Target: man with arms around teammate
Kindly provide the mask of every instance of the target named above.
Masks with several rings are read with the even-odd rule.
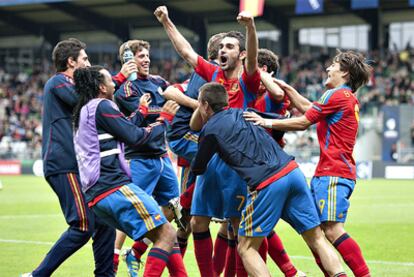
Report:
[[[318,208],[323,230],[328,239],[342,256],[344,260],[357,277],[368,277],[370,273],[359,246],[349,235],[344,228],[349,206],[349,199],[354,189],[356,177],[356,168],[353,153],[358,130],[359,114],[359,103],[355,93],[359,88],[367,83],[369,79],[371,68],[365,61],[363,56],[352,51],[338,52],[331,65],[327,68],[328,78],[324,83],[328,89],[322,96],[318,102],[311,102],[302,96],[292,87],[281,81],[277,82],[289,97],[295,107],[305,115],[299,117],[283,120],[266,120],[253,113],[246,113],[245,117],[259,125],[278,130],[289,131],[304,130],[313,124],[317,124],[317,132],[320,149],[320,159],[314,176],[311,182],[311,189],[315,203]],[[319,264],[324,273],[326,268]],[[318,263],[319,257],[315,255]]]

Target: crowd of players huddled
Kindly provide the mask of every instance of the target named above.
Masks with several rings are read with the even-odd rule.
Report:
[[[50,61],[44,60],[41,65],[35,65],[24,72],[9,72],[0,66],[0,158],[4,159],[15,158],[39,158],[40,154],[42,131],[40,120],[42,105],[43,86],[53,70]],[[369,84],[359,90],[359,96],[361,113],[366,114],[378,109],[383,105],[414,104],[414,48],[398,52],[386,52],[383,58],[378,52],[369,52],[366,56],[374,67],[374,73]],[[287,57],[280,57],[281,68],[278,77],[288,82],[306,97],[312,100],[317,100],[322,94],[324,90],[323,81],[326,77],[325,65],[329,62],[329,56],[319,53],[313,54],[296,53]],[[152,60],[151,67],[154,73],[164,77],[171,83],[179,83],[185,80],[191,72],[191,68],[181,60]],[[299,138],[298,147],[316,145],[313,133]],[[107,58],[105,62],[114,72],[117,67],[117,61]],[[101,61],[93,61],[99,65]]]

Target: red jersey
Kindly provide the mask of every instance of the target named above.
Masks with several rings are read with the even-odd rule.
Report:
[[[306,118],[313,123],[318,123],[316,128],[320,149],[320,159],[314,176],[334,176],[356,180],[356,171],[355,162],[353,158],[353,150],[355,145],[358,130],[359,112],[359,103],[356,97],[348,86],[341,86],[334,89],[326,91],[318,102],[314,102],[312,108],[305,113]]]
[[[212,81],[217,82],[223,85],[228,93],[229,97],[229,106],[232,108],[238,108],[245,109],[248,107],[253,107],[256,100],[259,89],[260,83],[260,74],[258,70],[250,76],[247,75],[244,70],[241,77],[238,79],[226,79],[224,72],[219,66],[211,64],[200,56],[199,55],[195,72],[208,82]]]
[[[282,101],[278,101],[272,97],[272,96],[267,90],[263,95],[258,98],[255,104],[254,108],[262,112],[267,112],[274,113],[282,115],[286,115],[287,110],[290,105],[290,101],[289,97],[285,94],[284,99],[283,97]]]

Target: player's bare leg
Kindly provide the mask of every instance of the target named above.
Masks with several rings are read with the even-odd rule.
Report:
[[[243,261],[244,266],[249,275],[255,277],[264,277],[271,276],[269,271],[265,263],[259,253],[258,250],[261,245],[263,241],[264,237],[248,237],[240,236],[238,239],[238,245],[237,250]]]
[[[356,241],[349,236],[344,228],[344,223],[340,222],[329,222],[329,221],[322,224],[322,228],[324,231],[326,237],[339,252],[346,263],[353,272],[355,276],[360,277],[366,277],[370,276],[370,272],[365,260],[363,256],[360,248]]]
[[[316,253],[320,258],[323,266],[327,273],[331,276],[344,272],[344,271],[338,256],[333,249],[330,244],[326,240],[321,228],[318,226],[303,233],[302,236],[305,241],[312,251]]]

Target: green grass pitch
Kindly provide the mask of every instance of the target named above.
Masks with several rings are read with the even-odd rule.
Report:
[[[373,276],[414,276],[414,181],[382,180],[376,179],[368,181],[358,181],[357,185],[351,200],[351,207],[346,229],[359,243],[367,260]],[[0,179],[3,185],[0,196],[0,277],[17,276],[21,273],[30,271],[37,266],[51,246],[66,228],[66,224],[60,210],[56,196],[43,178],[29,176],[9,177],[2,176]],[[309,251],[300,237],[285,222],[280,222],[276,229],[295,265],[310,276],[323,276],[314,263]],[[55,272],[54,276],[93,276],[94,266],[90,242],[70,258]],[[184,260],[190,276],[199,276],[193,252],[191,242]],[[282,276],[272,261],[268,260],[268,264],[273,276]],[[121,262],[118,276],[127,276],[125,264]],[[217,225],[213,224],[211,228],[214,237],[217,230]],[[130,245],[130,241],[125,244]]]

